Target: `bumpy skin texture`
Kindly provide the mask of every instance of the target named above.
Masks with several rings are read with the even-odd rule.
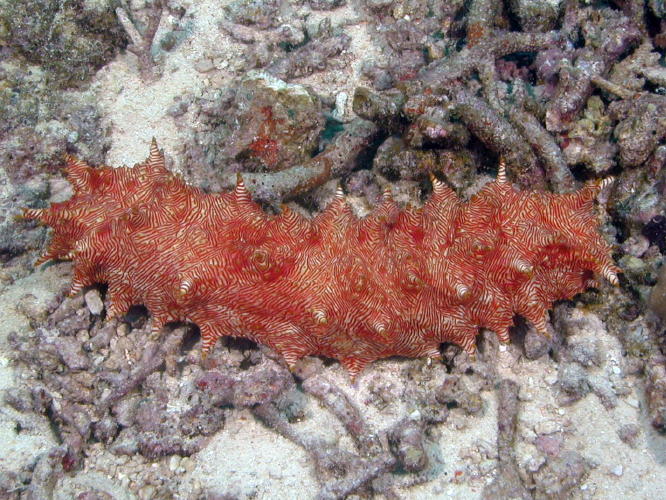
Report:
[[[221,336],[247,337],[279,351],[290,366],[305,354],[321,355],[339,359],[353,377],[371,360],[396,355],[411,357],[438,356],[441,342],[453,342],[473,353],[480,326],[493,330],[505,342],[515,313],[526,317],[541,331],[545,331],[548,310],[554,301],[571,297],[592,285],[595,272],[617,285],[616,271],[607,244],[599,234],[593,204],[604,182],[590,183],[576,193],[563,195],[515,191],[507,181],[502,165],[498,177],[467,202],[461,202],[452,190],[433,178],[433,194],[422,209],[399,209],[387,193],[379,207],[369,216],[359,220],[346,203],[341,190],[322,213],[310,220],[285,207],[281,215],[269,216],[256,204],[240,178],[233,193],[206,194],[166,170],[163,155],[153,140],[148,160],[131,168],[93,168],[74,158],[68,158],[68,177],[74,188],[73,198],[44,210],[25,210],[25,217],[39,220],[54,228],[50,247],[41,262],[51,259],[74,259],[73,294],[94,283],[108,283],[111,302],[109,317],[124,313],[131,304],[143,303],[152,314],[154,330],[171,321],[192,321],[200,327],[204,354]]]

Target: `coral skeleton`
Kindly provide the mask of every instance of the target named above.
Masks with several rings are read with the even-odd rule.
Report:
[[[141,77],[146,81],[150,81],[156,78],[156,70],[152,55],[152,46],[163,15],[164,7],[162,0],[155,0],[152,5],[147,16],[147,24],[143,32],[140,32],[136,25],[130,18],[126,10],[121,7],[116,8],[116,14],[120,23],[132,42],[126,49],[138,57],[138,64]]]

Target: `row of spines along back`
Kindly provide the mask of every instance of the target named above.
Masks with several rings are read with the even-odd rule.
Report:
[[[501,204],[503,198],[518,195],[508,186],[503,168],[490,189],[483,189],[496,200],[488,205],[460,202],[453,191],[432,176],[433,195],[424,208],[419,210],[408,207],[402,212],[392,200],[389,192],[385,192],[380,205],[370,216],[360,220],[356,219],[339,188],[328,208],[312,221],[285,207],[281,216],[269,217],[254,203],[240,176],[233,192],[219,195],[205,195],[168,171],[164,166],[164,158],[153,141],[149,158],[132,169],[94,169],[73,158],[68,161],[68,175],[75,189],[75,197],[44,211],[26,210],[26,217],[39,219],[57,229],[70,223],[66,231],[69,239],[77,241],[107,219],[117,215],[136,227],[163,224],[168,218],[178,223],[204,224],[213,229],[232,220],[239,223],[227,224],[246,234],[236,235],[248,241],[303,239],[308,233],[313,240],[322,232],[329,238],[347,238],[349,228],[355,229],[360,244],[391,245],[407,254],[427,239],[447,246],[457,239],[456,226],[465,219],[482,218],[472,210],[476,207],[495,209],[492,222],[501,224]],[[537,230],[529,244],[539,247],[566,243],[567,238],[558,232]],[[53,258],[74,258],[76,251],[75,244],[69,244],[56,237],[58,247],[44,256],[40,262]],[[480,235],[468,239],[470,252],[480,255],[487,252],[494,242]],[[602,184],[591,184],[575,195],[581,208],[595,197]],[[512,267],[520,273],[530,273],[534,266],[524,258],[517,257]],[[611,267],[605,265],[595,270],[614,282]],[[456,288],[459,295],[466,295],[462,284]],[[426,244],[425,249],[433,248]]]

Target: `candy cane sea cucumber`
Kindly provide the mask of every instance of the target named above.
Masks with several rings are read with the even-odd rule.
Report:
[[[479,328],[489,328],[505,342],[515,314],[522,315],[544,333],[549,309],[554,301],[569,298],[593,285],[595,273],[615,284],[619,283],[609,247],[600,234],[593,202],[608,180],[591,182],[575,193],[559,194],[516,191],[507,180],[503,164],[496,179],[463,203],[450,188],[433,177],[433,193],[423,207],[400,209],[387,192],[379,206],[366,218],[356,218],[340,189],[327,208],[310,220],[285,207],[280,215],[268,215],[256,204],[240,178],[232,193],[206,194],[165,169],[164,157],[153,140],[147,160],[130,168],[92,167],[70,156],[67,161],[67,175],[75,190],[71,199],[42,210],[25,209],[25,218],[38,220],[54,228],[50,246],[38,263],[53,259],[72,259],[75,265],[72,294],[96,283],[108,283],[109,319],[123,313],[133,304],[144,304],[152,315],[152,328],[159,331],[166,322],[191,321],[200,327],[203,353],[208,352],[220,336],[246,337],[277,350],[290,366],[306,354],[338,358],[353,378],[372,360],[392,356],[438,356],[441,342],[453,342],[473,353]]]

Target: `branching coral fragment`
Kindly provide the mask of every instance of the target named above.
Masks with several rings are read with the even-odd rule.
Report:
[[[536,157],[530,147],[507,120],[493,109],[482,99],[473,95],[467,91],[462,89],[454,94],[453,109],[459,115],[460,119],[470,130],[474,134],[491,149],[505,157],[508,163],[522,169],[516,173],[522,185],[543,189],[545,185],[543,173],[537,165]]]
[[[498,410],[498,442],[499,464],[498,474],[494,481],[484,489],[483,497],[488,499],[497,498],[512,498],[531,499],[532,497],[522,482],[514,454],[514,445],[519,407],[518,397],[519,387],[517,383],[508,379],[504,379],[499,383],[498,394],[499,405]]]
[[[344,128],[323,151],[300,165],[294,165],[281,171],[264,173],[244,172],[241,175],[247,187],[252,193],[255,200],[273,204],[290,199],[322,185],[333,177],[338,177],[347,173],[355,167],[354,162],[360,152],[368,146],[377,134],[378,128],[374,123],[357,118],[348,124]],[[222,187],[232,187],[236,184],[237,174],[229,174],[222,179]]]
[[[131,43],[126,49],[138,57],[138,61],[139,71],[143,80],[148,81],[155,79],[158,76],[152,55],[152,48],[153,42],[161,21],[164,9],[164,0],[152,0],[152,4],[147,15],[147,23],[142,33],[130,18],[127,10],[121,7],[116,8],[116,14],[121,24],[130,38]]]

